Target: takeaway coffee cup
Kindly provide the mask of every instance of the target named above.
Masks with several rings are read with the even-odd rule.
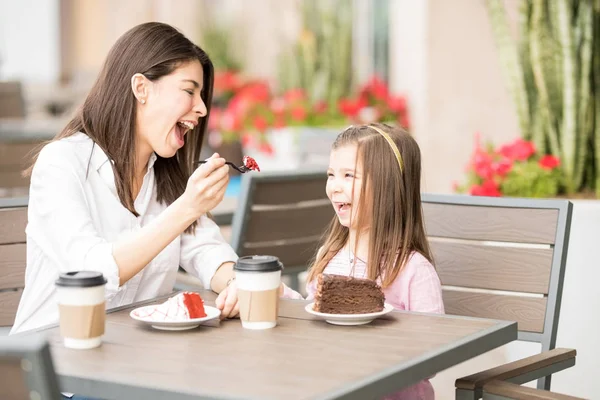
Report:
[[[243,327],[249,329],[269,329],[275,327],[277,323],[279,300],[279,289],[281,282],[281,273],[283,266],[277,257],[264,255],[253,255],[239,258],[234,268],[236,276],[238,299],[240,307],[240,317]]]
[[[56,283],[59,312],[60,332],[63,338],[65,347],[77,349],[88,349],[100,346],[105,329],[105,288],[106,280],[100,272],[88,271],[76,271],[60,274]]]

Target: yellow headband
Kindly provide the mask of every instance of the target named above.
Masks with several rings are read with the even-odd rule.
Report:
[[[382,130],[374,126],[370,125],[368,125],[368,126],[382,135],[386,140],[389,144],[396,157],[400,170],[401,174],[403,171],[403,165],[401,156],[399,151],[396,145],[389,135],[390,134],[388,134]]]

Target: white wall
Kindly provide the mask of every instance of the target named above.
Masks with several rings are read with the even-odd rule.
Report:
[[[0,80],[22,80],[28,83],[52,83],[58,81],[60,66],[59,0],[0,0]]]

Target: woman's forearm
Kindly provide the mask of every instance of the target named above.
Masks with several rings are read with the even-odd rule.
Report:
[[[233,270],[234,262],[226,262],[221,265],[216,271],[212,279],[210,284],[211,288],[214,292],[219,293],[227,286],[229,282],[235,275]]]
[[[168,207],[155,219],[135,233],[114,243],[113,248],[113,256],[119,269],[120,286],[124,284],[139,272],[168,245],[180,235],[192,224],[195,219],[182,205],[179,198]]]

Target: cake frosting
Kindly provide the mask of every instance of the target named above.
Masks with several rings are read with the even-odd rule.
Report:
[[[314,310],[318,312],[333,314],[359,314],[377,312],[382,311],[384,307],[385,297],[381,288],[375,281],[368,279],[351,277],[347,276],[330,274],[320,274],[317,279],[317,289],[315,295]]]
[[[151,308],[145,308],[136,314],[141,318],[146,318],[158,321],[177,322],[206,317],[207,315],[204,308],[204,301],[198,293],[192,292],[181,292],[161,304]]]

